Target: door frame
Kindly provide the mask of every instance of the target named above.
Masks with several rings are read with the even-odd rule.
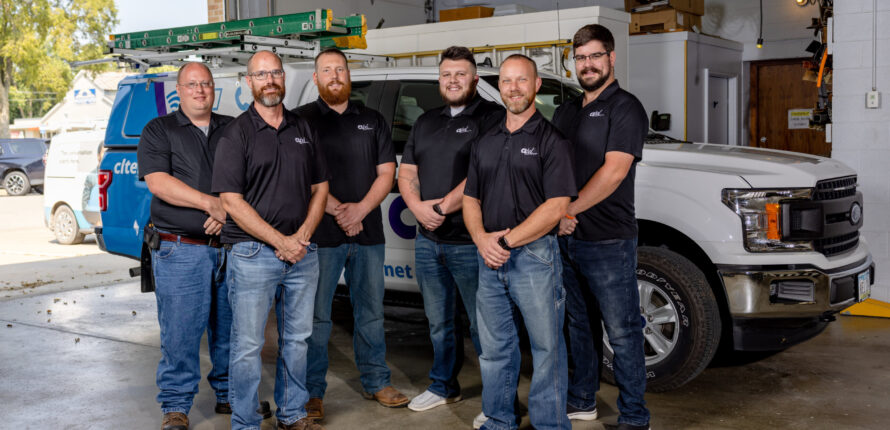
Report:
[[[738,75],[736,74],[713,72],[708,68],[704,68],[703,73],[704,77],[703,82],[703,141],[707,141],[709,134],[709,78],[713,76],[719,78],[727,79],[727,91],[728,95],[727,104],[727,113],[728,119],[727,124],[728,146],[738,146],[739,142],[738,123],[739,125],[738,102],[739,98]]]
[[[748,134],[748,146],[755,147],[760,147],[758,139],[759,134],[757,128],[757,123],[759,108],[758,104],[759,96],[759,89],[758,85],[759,81],[758,70],[759,66],[780,65],[788,65],[801,64],[809,58],[804,57],[792,58],[751,61],[749,67],[749,111]]]

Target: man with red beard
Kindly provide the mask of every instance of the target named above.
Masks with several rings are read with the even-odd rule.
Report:
[[[383,306],[384,284],[384,234],[380,204],[392,189],[395,167],[395,155],[387,123],[380,113],[350,100],[351,82],[345,55],[336,48],[323,50],[316,58],[313,79],[319,90],[319,99],[294,110],[313,126],[318,134],[321,149],[332,171],[331,185],[324,216],[313,238],[318,245],[319,267],[318,289],[315,296],[313,325],[308,350],[307,387],[310,398],[305,405],[310,417],[321,420],[324,416],[323,397],[327,386],[325,378],[328,367],[328,343],[331,331],[331,310],[333,297],[342,272],[350,294],[354,318],[354,353],[365,397],[388,407],[405,406],[409,399],[391,386],[391,373],[385,361],[384,312]]]
[[[231,429],[260,429],[261,417],[256,411],[259,404],[257,393],[262,371],[261,355],[267,318],[271,307],[275,307],[279,339],[274,396],[277,407],[278,430],[310,430],[323,428],[307,416],[304,406],[308,398],[305,382],[307,340],[312,328],[312,309],[318,276],[318,248],[310,239],[323,214],[328,190],[328,172],[317,136],[306,121],[282,107],[285,75],[280,59],[272,52],[262,51],[253,55],[248,63],[247,84],[255,98],[249,109],[229,124],[220,140],[215,159],[212,189],[220,194],[223,207],[229,216],[222,230],[221,240],[227,248],[227,278],[232,315],[229,398],[232,406]]]
[[[563,335],[564,291],[561,280],[561,262],[556,238],[557,226],[576,190],[574,183],[570,143],[536,110],[534,100],[541,83],[534,60],[516,53],[504,60],[500,68],[498,85],[502,100],[507,108],[506,118],[486,132],[472,148],[463,201],[463,214],[466,226],[479,252],[479,283],[476,301],[478,329],[482,353],[479,358],[483,384],[482,404],[485,420],[482,429],[514,429],[518,427],[514,411],[514,400],[520,368],[519,336],[514,313],[518,310],[524,322],[532,350],[533,368],[528,407],[532,426],[537,429],[571,429],[566,413],[567,357]]]
[[[406,204],[418,220],[419,230],[415,245],[415,254],[417,279],[424,301],[424,308],[429,324],[434,360],[429,375],[432,382],[426,391],[412,400],[408,408],[415,411],[423,411],[462,399],[457,377],[463,364],[463,330],[460,323],[459,293],[469,318],[471,337],[477,353],[481,352],[477,331],[475,303],[478,280],[477,250],[464,224],[461,209],[471,147],[484,130],[503,115],[503,109],[495,103],[484,100],[475,92],[478,79],[473,53],[465,47],[449,47],[442,52],[439,67],[439,91],[446,105],[440,109],[433,109],[420,116],[413,126],[404,151],[398,179],[400,192]]]
[[[575,68],[584,93],[560,106],[554,116],[554,124],[572,141],[575,153],[575,178],[579,197],[570,204],[560,224],[560,243],[564,260],[564,280],[567,294],[568,334],[574,369],[568,392],[567,412],[571,419],[592,420],[597,418],[596,396],[599,386],[599,357],[596,344],[601,342],[599,318],[589,318],[600,313],[614,354],[614,375],[619,388],[619,430],[648,429],[650,416],[644,401],[646,374],[640,301],[636,276],[637,225],[634,208],[634,187],[635,165],[641,159],[644,140],[648,131],[648,121],[642,104],[631,94],[620,88],[613,74],[615,58],[613,35],[604,26],[593,24],[580,28],[573,37]],[[599,304],[599,313],[596,303],[586,303],[585,295],[592,295]]]

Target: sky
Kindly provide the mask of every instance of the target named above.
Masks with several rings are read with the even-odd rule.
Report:
[[[207,0],[114,0],[118,10],[118,25],[114,28],[113,33],[123,33],[164,28],[185,26],[207,23]]]

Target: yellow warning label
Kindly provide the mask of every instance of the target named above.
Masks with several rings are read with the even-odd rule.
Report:
[[[219,37],[219,33],[215,32],[210,32],[208,33],[202,33],[200,36],[200,40],[209,40],[216,39]]]

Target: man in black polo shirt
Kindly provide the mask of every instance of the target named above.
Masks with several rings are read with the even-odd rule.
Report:
[[[229,297],[233,314],[231,349],[232,429],[259,429],[261,418],[256,411],[258,404],[257,390],[263,369],[260,354],[264,340],[264,330],[270,307],[275,304],[279,341],[274,397],[277,407],[278,428],[290,430],[322,428],[306,416],[304,405],[308,398],[305,385],[307,339],[312,329],[312,310],[318,275],[318,257],[315,245],[310,239],[323,214],[328,188],[328,172],[316,135],[305,120],[284,109],[281,103],[285,94],[284,73],[280,59],[274,53],[263,51],[255,54],[248,63],[247,83],[255,99],[248,110],[230,123],[220,141],[216,152],[212,189],[219,194],[229,217],[222,230],[222,242],[229,246],[227,274],[229,283]]]
[[[514,400],[520,367],[519,335],[513,315],[515,308],[521,313],[530,341],[533,359],[533,370],[528,406],[532,426],[539,429],[570,429],[571,425],[566,415],[567,355],[562,331],[564,292],[561,280],[561,263],[556,237],[557,226],[576,190],[574,185],[570,143],[535,109],[534,100],[541,83],[534,60],[517,53],[506,58],[499,69],[499,91],[507,109],[506,119],[485,133],[473,147],[463,201],[463,213],[466,225],[480,254],[479,279],[476,306],[479,336],[482,349],[480,364],[483,383],[483,413],[488,418],[482,429],[515,429]]]
[[[642,105],[633,95],[621,89],[612,72],[616,56],[612,34],[603,26],[593,24],[581,28],[573,37],[575,68],[584,93],[560,106],[554,116],[554,123],[573,143],[575,154],[575,180],[579,190],[577,200],[571,202],[560,226],[567,295],[566,307],[569,319],[569,342],[575,367],[568,394],[568,414],[571,419],[594,420],[597,416],[595,395],[599,388],[598,371],[601,360],[593,346],[602,339],[593,339],[588,311],[596,315],[596,304],[587,305],[584,298],[585,288],[596,298],[614,355],[613,366],[619,389],[619,429],[648,429],[649,415],[644,399],[646,376],[640,303],[635,271],[637,230],[634,208],[634,185],[635,165],[641,159],[644,140],[648,130],[646,114]]]
[[[402,198],[419,223],[419,234],[416,239],[415,252],[417,279],[424,301],[424,308],[429,323],[434,359],[429,375],[432,382],[426,391],[412,400],[408,408],[415,411],[423,411],[462,399],[457,378],[463,363],[463,330],[460,324],[459,293],[470,321],[470,334],[477,353],[481,352],[477,332],[475,300],[478,283],[477,250],[464,224],[461,209],[471,147],[483,130],[503,115],[503,107],[483,99],[475,92],[478,79],[475,60],[471,51],[464,47],[450,47],[442,52],[439,67],[439,90],[446,104],[443,108],[430,110],[419,117],[413,126],[402,157],[398,180]]]
[[[327,385],[325,379],[328,367],[328,343],[331,331],[331,310],[334,292],[345,267],[345,280],[350,294],[355,324],[354,343],[355,359],[365,397],[390,408],[408,404],[408,398],[391,386],[390,371],[385,360],[384,316],[383,311],[384,278],[383,273],[385,242],[380,204],[392,189],[395,170],[395,157],[388,126],[381,114],[358,103],[350,101],[351,83],[345,55],[338,49],[332,48],[323,51],[316,57],[313,78],[319,90],[319,99],[294,110],[317,129],[320,147],[332,172],[330,191],[324,216],[313,239],[319,246],[319,280],[315,300],[313,330],[309,340],[307,382],[310,398],[306,406],[311,418],[324,418],[323,398]]]
[[[213,113],[214,97],[214,81],[208,68],[203,63],[189,63],[179,69],[176,86],[180,99],[179,109],[173,113],[151,120],[143,129],[137,151],[139,175],[153,194],[150,210],[153,226],[146,227],[146,235],[160,239],[151,251],[160,329],[162,357],[157,368],[158,401],[164,414],[162,429],[188,429],[188,415],[201,378],[199,349],[203,332],[207,331],[212,370],[206,378],[216,394],[218,412],[229,410],[229,339],[232,315],[228,301],[225,277],[221,269],[225,264],[225,251],[219,247],[218,235],[226,216],[218,197],[211,194],[212,159],[223,128],[233,118]]]

